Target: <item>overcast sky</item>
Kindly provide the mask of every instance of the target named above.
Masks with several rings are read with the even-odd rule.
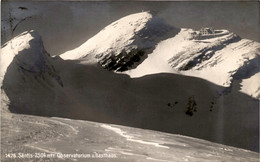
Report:
[[[11,16],[23,18],[31,14],[32,17],[20,23],[14,33],[14,36],[19,34],[23,31],[33,29],[38,31],[42,37],[47,51],[53,55],[59,54],[72,49],[80,45],[104,28],[105,26],[122,17],[130,14],[148,10],[154,11],[167,22],[175,27],[199,29],[202,27],[213,27],[217,29],[227,29],[235,33],[244,38],[252,39],[260,42],[260,35],[259,30],[260,26],[259,17],[259,11],[260,7],[259,2],[175,2],[106,2],[90,2],[2,2],[1,9],[2,24],[9,16],[9,11],[13,15]],[[8,32],[8,30],[2,28],[2,44],[9,40],[11,36],[3,32]],[[18,12],[20,6],[28,8]]]

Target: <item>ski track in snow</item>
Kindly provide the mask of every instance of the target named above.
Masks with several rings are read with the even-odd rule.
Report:
[[[27,144],[24,146],[32,148],[33,149],[34,149],[48,153],[55,154],[61,153],[59,152],[55,152],[50,150],[46,148],[44,148],[37,146]]]
[[[166,148],[169,149],[169,147],[161,145],[161,144],[154,142],[150,142],[137,139],[134,138],[136,137],[129,135],[127,135],[127,132],[123,131],[119,128],[113,127],[109,125],[105,124],[102,124],[101,127],[103,127],[103,128],[111,130],[123,137],[127,139],[128,141],[135,142],[148,145],[152,145],[156,147]]]
[[[68,124],[60,121],[54,120],[49,120],[56,123],[57,123],[61,125],[67,126],[67,127],[71,128],[71,130],[75,133],[73,134],[78,134],[79,131],[71,125]],[[56,118],[54,117],[53,117],[54,119]]]
[[[149,157],[145,158],[148,160],[156,161],[165,162],[172,162],[168,160],[163,160]]]
[[[136,154],[131,153],[131,150],[116,148],[115,148],[110,147],[104,150],[107,152],[116,152],[126,155],[128,155],[131,156]]]

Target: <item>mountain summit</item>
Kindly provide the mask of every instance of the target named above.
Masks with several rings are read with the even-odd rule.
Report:
[[[77,60],[83,63],[100,63],[104,68],[118,72],[122,72],[134,78],[152,74],[165,73],[172,73],[202,78],[221,86],[227,87],[227,92],[231,90],[234,84],[238,84],[241,91],[256,98],[260,98],[260,84],[257,80],[260,78],[259,67],[260,62],[259,55],[260,43],[250,40],[241,38],[236,34],[224,29],[203,28],[199,31],[184,28],[180,29],[175,28],[167,24],[161,19],[148,12],[143,12],[127,16],[109,25],[93,37],[77,48],[60,55],[64,60]]]
[[[140,12],[142,13],[133,14],[122,18],[114,22],[106,27],[93,37],[79,47],[73,50],[66,52],[59,57],[70,60],[78,59],[82,61],[93,62],[98,62],[105,68],[111,70],[120,71],[124,71],[132,67],[135,62],[139,62],[142,56],[146,55],[152,52],[158,42],[173,36],[179,32],[179,29],[174,28],[167,24],[161,19],[155,16],[148,12]]]

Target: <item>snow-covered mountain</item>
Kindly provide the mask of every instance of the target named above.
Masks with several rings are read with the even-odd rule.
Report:
[[[214,34],[202,35],[197,31],[190,29],[182,29],[180,30],[165,24],[164,21],[154,16],[148,12],[143,12],[127,16],[113,23],[105,28],[96,35],[77,48],[60,55],[64,59],[81,60],[81,62],[98,62],[104,67],[110,70],[114,70],[118,72],[122,71],[133,78],[140,77],[147,75],[161,73],[174,73],[202,78],[221,86],[232,88],[232,83],[236,80],[241,82],[241,91],[256,98],[260,98],[259,66],[260,44],[254,41],[240,38],[238,35],[226,30],[214,30]],[[137,66],[131,67],[135,61]]]
[[[151,13],[145,12],[134,14],[125,17],[109,25],[93,37],[79,47],[73,50],[66,52],[59,57],[70,60],[77,59],[83,60],[89,62],[98,62],[105,68],[111,70],[120,71],[124,71],[132,67],[135,62],[140,62],[140,58],[152,52],[156,45],[160,41],[168,38],[175,35],[179,30],[166,24],[163,20],[157,17],[153,17]]]
[[[53,64],[53,60],[44,48],[43,43],[40,36],[36,32],[32,30],[33,31],[24,32],[2,46],[1,53],[1,80],[2,82],[7,72],[7,70],[12,71],[18,72],[22,75],[35,77],[35,79],[40,78],[44,78],[49,76],[57,81],[58,84],[62,85],[60,78],[57,74]],[[10,66],[12,62],[13,66]]]
[[[50,56],[45,49],[42,41],[40,36],[36,32],[32,30],[21,34],[11,40],[2,46],[1,51],[1,90],[5,92],[1,93],[2,97],[2,101],[4,105],[8,107],[11,112],[16,112],[31,113],[40,111],[41,113],[46,112],[46,108],[54,104],[55,99],[54,95],[57,90],[62,88],[63,84],[60,76],[59,76],[55,66],[55,59]]]
[[[161,19],[154,17],[148,12],[143,12],[125,17],[110,25],[78,48],[67,52],[60,57],[50,57],[46,51],[39,35],[33,31],[23,33],[6,43],[1,50],[1,66],[2,90],[6,100],[5,104],[11,112],[43,116],[52,116],[79,119],[118,124],[191,136],[220,143],[257,151],[259,142],[258,135],[259,130],[258,125],[259,104],[258,100],[240,92],[240,84],[247,85],[258,80],[256,71],[258,67],[259,58],[258,43],[242,39],[238,36],[226,30],[216,30],[214,37],[196,36],[197,31],[186,29],[179,30],[164,23]],[[196,107],[190,106],[192,102]],[[115,73],[108,70],[115,70]]]

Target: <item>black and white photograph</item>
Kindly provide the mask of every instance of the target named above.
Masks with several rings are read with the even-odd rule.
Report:
[[[254,0],[250,1],[57,1],[26,0],[22,1],[2,0],[1,5],[1,50],[0,54],[1,66],[0,80],[1,90],[1,162],[150,162],[259,162],[259,156],[260,51],[260,3]]]

